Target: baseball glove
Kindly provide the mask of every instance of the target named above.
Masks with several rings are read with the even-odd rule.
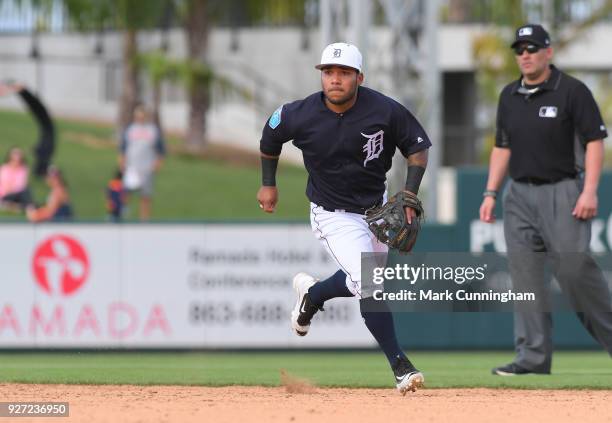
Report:
[[[417,239],[424,213],[423,207],[421,202],[416,195],[405,191],[401,191],[390,198],[388,202],[380,206],[376,206],[367,210],[364,218],[370,229],[379,241],[385,243],[391,248],[406,253],[411,251]],[[416,217],[412,219],[411,225],[407,221],[404,208],[409,207],[416,211]]]

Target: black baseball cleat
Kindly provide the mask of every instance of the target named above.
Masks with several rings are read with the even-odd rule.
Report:
[[[514,363],[511,363],[504,366],[497,367],[492,369],[492,374],[502,376],[511,376],[537,373],[544,374],[549,374],[549,372],[535,372],[524,368]]]
[[[395,363],[392,367],[394,373],[396,385],[399,392],[404,395],[409,391],[415,392],[418,388],[422,388],[424,385],[424,377],[422,373],[416,369],[408,359],[398,356]]]
[[[293,286],[297,294],[297,299],[296,304],[291,314],[291,323],[293,331],[299,336],[304,336],[308,333],[311,321],[313,317],[319,310],[323,310],[322,308],[313,304],[308,293],[308,289],[318,281],[315,278],[305,273],[298,273],[293,279]]]

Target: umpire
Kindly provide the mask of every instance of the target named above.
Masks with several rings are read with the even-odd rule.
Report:
[[[504,88],[499,98],[495,146],[491,154],[487,185],[480,211],[480,220],[493,223],[497,193],[508,170],[511,178],[503,194],[504,230],[507,245],[510,271],[514,289],[533,292],[541,296],[536,310],[514,312],[514,322],[516,357],[512,363],[492,369],[494,374],[506,376],[531,373],[550,374],[552,358],[552,321],[544,278],[545,257],[551,261],[553,273],[587,331],[612,355],[612,318],[610,294],[605,278],[597,265],[587,254],[591,235],[591,221],[597,211],[597,191],[604,155],[603,139],[608,136],[598,107],[591,93],[584,83],[558,70],[551,62],[553,55],[549,34],[542,26],[529,24],[517,29],[515,41],[511,44],[522,76]]]

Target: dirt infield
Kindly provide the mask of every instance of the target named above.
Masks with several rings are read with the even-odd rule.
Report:
[[[392,389],[335,389],[307,387],[303,390],[293,387],[237,387],[124,386],[53,385],[0,384],[0,401],[68,401],[70,405],[70,418],[22,418],[15,420],[22,423],[50,421],[58,423],[62,421],[94,423],[105,422],[308,422],[316,421],[335,422],[396,422],[400,421],[423,422],[556,422],[612,422],[612,395],[611,391],[509,390],[479,389],[425,389],[402,397]],[[0,418],[0,422],[12,419]]]

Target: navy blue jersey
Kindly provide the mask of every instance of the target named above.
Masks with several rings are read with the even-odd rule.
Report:
[[[264,127],[259,147],[262,153],[275,156],[281,153],[283,143],[293,140],[293,144],[302,151],[305,166],[309,174],[306,195],[312,202],[330,209],[364,210],[380,202],[385,192],[386,173],[390,168],[397,147],[405,157],[432,146],[429,138],[416,118],[402,105],[381,93],[365,87],[359,87],[357,100],[353,107],[341,114],[331,111],[325,104],[323,92],[317,92],[303,99],[284,105],[275,111]]]

